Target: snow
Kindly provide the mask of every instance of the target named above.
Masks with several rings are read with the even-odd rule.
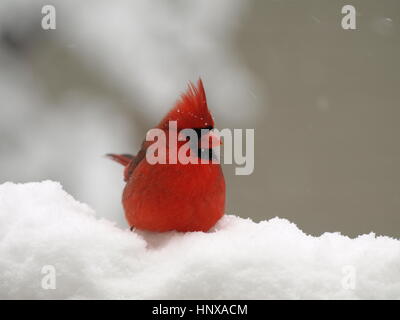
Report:
[[[56,8],[57,30],[47,31],[41,30],[42,8],[47,3],[40,0],[0,0],[0,34],[5,35],[22,48],[16,49],[6,41],[0,42],[0,119],[2,182],[9,180],[23,182],[51,179],[61,181],[72,195],[90,204],[98,215],[110,219],[112,214],[119,225],[124,226],[123,214],[118,202],[123,181],[120,167],[104,160],[103,155],[108,152],[136,153],[145,136],[147,130],[157,124],[186,88],[188,81],[196,81],[201,76],[205,84],[209,105],[220,128],[224,127],[222,120],[232,127],[251,127],[267,105],[263,99],[266,93],[250,70],[243,62],[236,48],[237,29],[242,24],[250,5],[240,0],[165,1],[129,0],[53,0],[50,4]],[[29,169],[24,165],[29,157]]]
[[[40,183],[13,184],[7,183],[0,185],[0,299],[84,299],[88,298],[171,299],[329,299],[400,299],[400,241],[392,238],[370,234],[351,239],[338,233],[326,233],[318,237],[307,235],[287,220],[276,218],[258,223],[227,214],[210,232],[150,234],[145,232],[124,230],[107,220],[97,218],[95,212],[87,205],[77,201],[64,191],[58,182],[45,181]],[[56,288],[46,290],[42,288],[43,266],[54,266],[56,273]]]

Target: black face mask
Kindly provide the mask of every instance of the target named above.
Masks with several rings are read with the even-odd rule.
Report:
[[[216,154],[215,153],[212,148],[206,149],[204,149],[200,148],[200,143],[199,143],[201,139],[204,134],[208,134],[213,128],[212,126],[206,126],[208,127],[198,128],[193,128],[193,130],[197,133],[198,143],[196,144],[191,145],[191,149],[196,152],[197,152],[197,157],[200,159],[209,160],[207,161],[217,160]]]

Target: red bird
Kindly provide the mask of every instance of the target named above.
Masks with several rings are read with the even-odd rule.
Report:
[[[144,141],[140,150],[136,156],[124,154],[107,154],[110,158],[125,166],[124,178],[127,183],[123,192],[122,201],[127,221],[131,227],[143,230],[162,232],[174,230],[183,232],[196,231],[208,231],[223,216],[225,208],[225,183],[223,173],[219,163],[202,164],[200,161],[206,153],[208,157],[213,155],[214,142],[208,150],[202,149],[198,145],[195,154],[198,159],[198,164],[167,163],[150,164],[146,158],[146,150],[153,142]],[[176,121],[178,134],[182,129],[194,129],[201,139],[210,139],[213,135],[214,121],[208,109],[205,92],[201,79],[199,79],[197,87],[190,83],[187,91],[176,104],[174,108],[167,114],[157,127],[165,132],[167,142],[170,134],[169,121]],[[164,151],[168,154],[171,150],[168,142]],[[209,129],[207,133],[201,133],[201,129]],[[178,148],[184,143],[177,141]]]

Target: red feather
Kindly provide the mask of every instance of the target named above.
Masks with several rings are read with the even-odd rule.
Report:
[[[128,164],[123,156],[113,155],[112,159],[125,165],[125,178],[127,182],[123,194],[123,203],[126,218],[130,226],[144,230],[164,232],[173,230],[182,231],[207,231],[223,216],[225,208],[225,182],[220,164],[174,164],[156,164],[152,165],[147,162],[145,155],[149,142],[144,141],[139,152]],[[163,129],[168,135],[168,121],[177,121],[178,129],[212,127],[215,125],[208,108],[204,87],[200,78],[196,87],[190,83],[187,91],[176,104],[174,108],[167,114],[157,127]]]
[[[198,79],[197,87],[192,83],[190,82],[186,93],[182,94],[181,99],[177,102],[175,106],[163,119],[157,127],[163,129],[168,129],[168,121],[177,121],[178,129],[195,128],[200,128],[209,126],[214,127],[214,121],[208,109],[206,96],[202,80]]]

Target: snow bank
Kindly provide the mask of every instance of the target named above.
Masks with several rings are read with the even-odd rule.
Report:
[[[257,223],[234,216],[225,216],[211,233],[182,233],[154,234],[119,229],[112,222],[96,218],[95,213],[86,205],[76,201],[62,189],[61,184],[48,181],[40,183],[17,184],[7,183],[0,185],[0,299],[26,298],[75,299],[81,298],[186,299],[224,299],[315,298],[319,299],[334,298],[354,299],[377,298],[400,299],[400,241],[386,237],[376,237],[373,233],[353,239],[334,233],[327,233],[319,237],[308,236],[287,220],[277,218]],[[43,269],[47,265],[55,266],[56,274],[56,289],[42,289]]]

